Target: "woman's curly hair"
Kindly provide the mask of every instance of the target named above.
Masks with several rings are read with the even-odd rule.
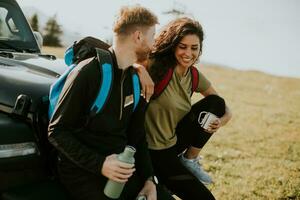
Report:
[[[167,72],[169,68],[175,68],[177,61],[175,55],[175,49],[181,40],[187,35],[196,35],[199,37],[200,45],[200,55],[202,51],[202,43],[204,38],[204,34],[201,25],[196,21],[186,17],[182,17],[172,21],[163,28],[159,35],[155,40],[152,52],[151,52],[149,57],[150,59],[150,74],[155,83],[159,82]]]

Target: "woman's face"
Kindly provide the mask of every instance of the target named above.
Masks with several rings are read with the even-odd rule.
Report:
[[[182,39],[176,47],[175,50],[175,55],[178,65],[182,67],[187,68],[194,64],[198,57],[199,57],[200,49],[200,43],[199,38],[198,36],[194,34],[190,34],[183,37]]]

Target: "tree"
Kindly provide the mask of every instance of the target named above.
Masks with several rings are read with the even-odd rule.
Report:
[[[35,31],[39,31],[39,23],[38,16],[36,13],[31,17],[30,22],[30,24],[33,30]]]
[[[44,41],[44,45],[47,46],[54,46],[61,47],[62,45],[61,46],[60,36],[62,35],[63,31],[62,31],[60,26],[57,22],[56,19],[56,15],[53,17],[49,18],[44,29],[44,37],[43,35]]]

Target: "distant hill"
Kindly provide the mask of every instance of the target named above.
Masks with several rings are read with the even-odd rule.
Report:
[[[48,19],[53,16],[48,16],[39,10],[34,7],[25,7],[21,9],[23,9],[24,13],[28,20],[36,13],[38,15],[39,23],[40,33],[43,34],[43,29]],[[58,21],[57,20],[58,24],[60,24],[63,31],[63,35],[61,37],[62,45],[66,47],[72,44],[73,44],[74,41],[78,40],[83,37],[82,36],[80,33],[76,32],[69,31],[66,27],[62,26],[62,24]]]

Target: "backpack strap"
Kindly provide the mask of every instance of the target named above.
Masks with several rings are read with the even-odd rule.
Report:
[[[49,93],[49,104],[48,115],[49,119],[51,119],[55,108],[57,104],[60,94],[61,93],[67,77],[69,73],[73,70],[76,65],[75,64],[71,64],[67,70],[51,85]]]
[[[195,92],[198,86],[199,80],[199,74],[197,68],[193,66],[191,66],[191,70],[189,71],[191,71],[192,79],[192,89],[191,94],[192,96],[193,92]]]
[[[74,54],[74,52],[73,45],[71,46],[65,51],[64,58],[65,63],[67,66],[71,66],[73,62]]]
[[[133,72],[132,75],[133,91],[134,102],[134,106],[133,110],[134,112],[139,102],[140,98],[141,91],[140,88],[140,83],[138,75],[137,76],[136,72]]]
[[[96,48],[97,56],[101,73],[101,79],[100,88],[96,99],[91,108],[91,115],[94,115],[101,111],[107,101],[109,95],[111,91],[113,79],[113,74],[112,59],[110,54],[108,51]]]
[[[170,79],[171,80],[173,73],[174,69],[170,68],[169,68],[166,74],[163,78],[164,79],[160,80],[157,84],[156,83],[154,89],[154,93],[152,97],[154,99],[158,97],[162,93],[169,83]]]
[[[160,96],[160,95],[164,90],[167,86],[172,78],[173,73],[174,69],[170,68],[169,68],[166,74],[163,79],[156,84],[155,85],[154,89],[154,93],[152,97],[152,99],[154,99]],[[190,70],[192,78],[192,82],[191,95],[194,93],[198,86],[199,78],[198,69],[193,66],[191,66]]]

